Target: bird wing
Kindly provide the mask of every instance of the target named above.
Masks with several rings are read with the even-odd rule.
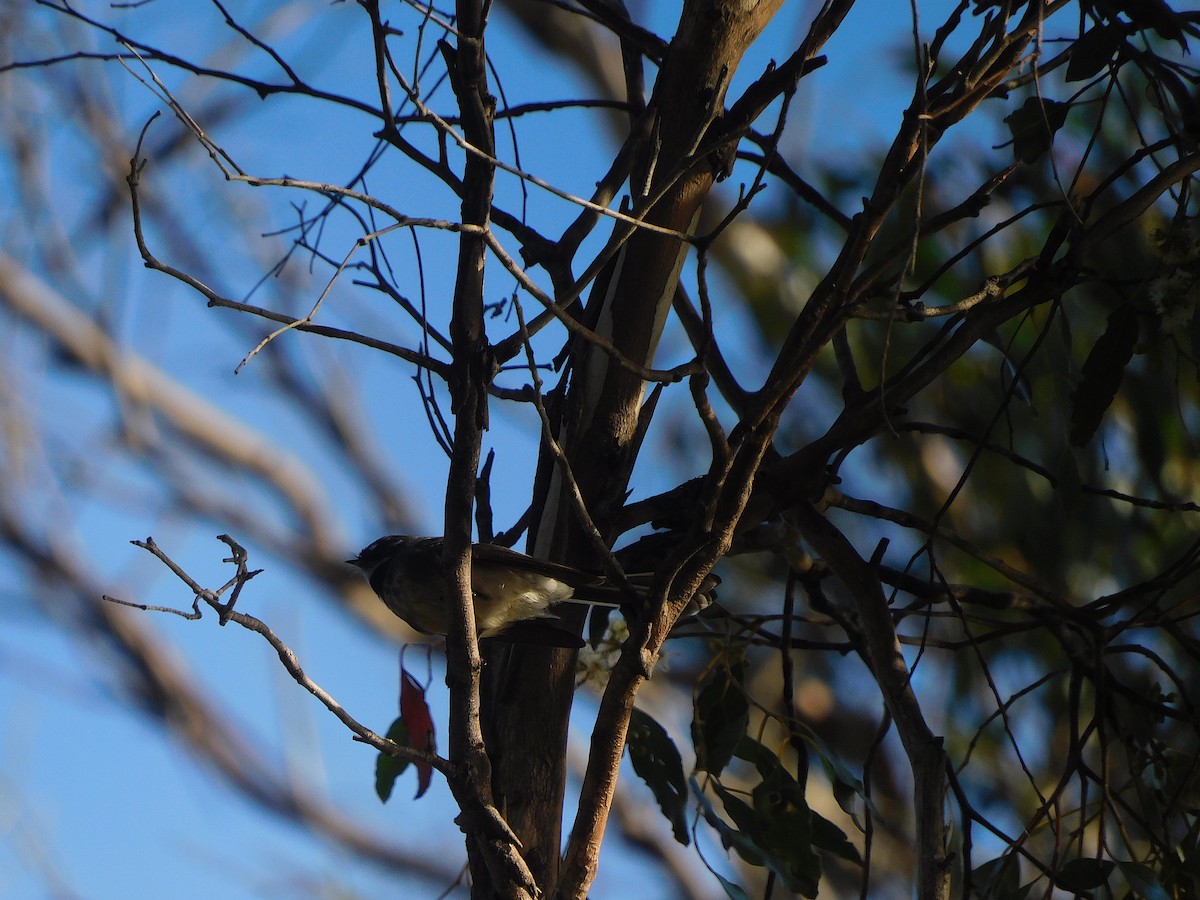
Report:
[[[605,579],[602,575],[590,574],[570,566],[536,558],[502,546],[488,543],[483,543],[472,546],[473,560],[486,563],[515,566],[530,572],[537,573],[575,587],[593,586],[603,584]]]

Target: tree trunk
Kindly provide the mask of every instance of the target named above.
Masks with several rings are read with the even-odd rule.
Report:
[[[632,212],[654,225],[689,234],[722,164],[720,152],[694,155],[710,125],[723,110],[725,90],[743,54],[783,1],[749,4],[718,0],[686,2],[680,24],[657,82],[647,115],[654,116],[651,134],[634,166]],[[521,842],[526,861],[539,885],[551,896],[558,881],[565,778],[567,725],[574,688],[574,651],[515,645],[492,653],[489,668],[488,732],[497,802]],[[591,516],[606,541],[615,540],[614,526],[626,493],[645,381],[594,346],[580,342],[574,348],[559,434]],[[644,367],[651,364],[688,247],[685,240],[658,232],[637,230],[598,276],[587,303],[585,320],[629,360]],[[531,547],[538,555],[594,564],[560,479],[553,476]],[[552,470],[556,462],[543,458],[543,470]]]

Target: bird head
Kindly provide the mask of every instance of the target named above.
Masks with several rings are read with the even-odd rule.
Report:
[[[346,562],[362,571],[368,579],[380,565],[390,559],[398,552],[406,550],[419,543],[432,540],[428,538],[406,535],[389,535],[378,539],[363,549],[356,557],[346,560]]]

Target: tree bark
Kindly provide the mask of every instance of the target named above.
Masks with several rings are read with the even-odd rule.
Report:
[[[711,125],[723,110],[725,90],[743,54],[781,4],[782,0],[746,4],[723,0],[694,0],[687,2],[646,114],[654,117],[650,140],[634,167],[632,212],[650,223],[688,235],[722,165],[717,152],[695,155]],[[575,652],[515,645],[491,656],[488,731],[497,801],[522,844],[524,856],[539,885],[552,896],[558,883],[564,794],[567,727],[574,687]],[[602,536],[611,543],[631,471],[645,381],[590,345],[575,344],[559,434],[588,509]],[[651,365],[689,244],[682,238],[640,229],[632,234],[595,282],[584,318],[626,358],[640,365]],[[595,564],[558,477],[553,477],[531,547],[536,554],[569,561]],[[543,467],[557,465],[544,458]]]

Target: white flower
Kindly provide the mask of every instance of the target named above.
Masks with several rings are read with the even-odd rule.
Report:
[[[608,626],[603,637],[597,646],[586,646],[580,650],[577,658],[576,687],[588,683],[599,693],[605,689],[612,669],[620,656],[622,646],[629,636],[628,623],[618,614],[614,613],[610,617]],[[655,668],[665,672],[668,668],[668,657],[666,650],[661,650]]]

